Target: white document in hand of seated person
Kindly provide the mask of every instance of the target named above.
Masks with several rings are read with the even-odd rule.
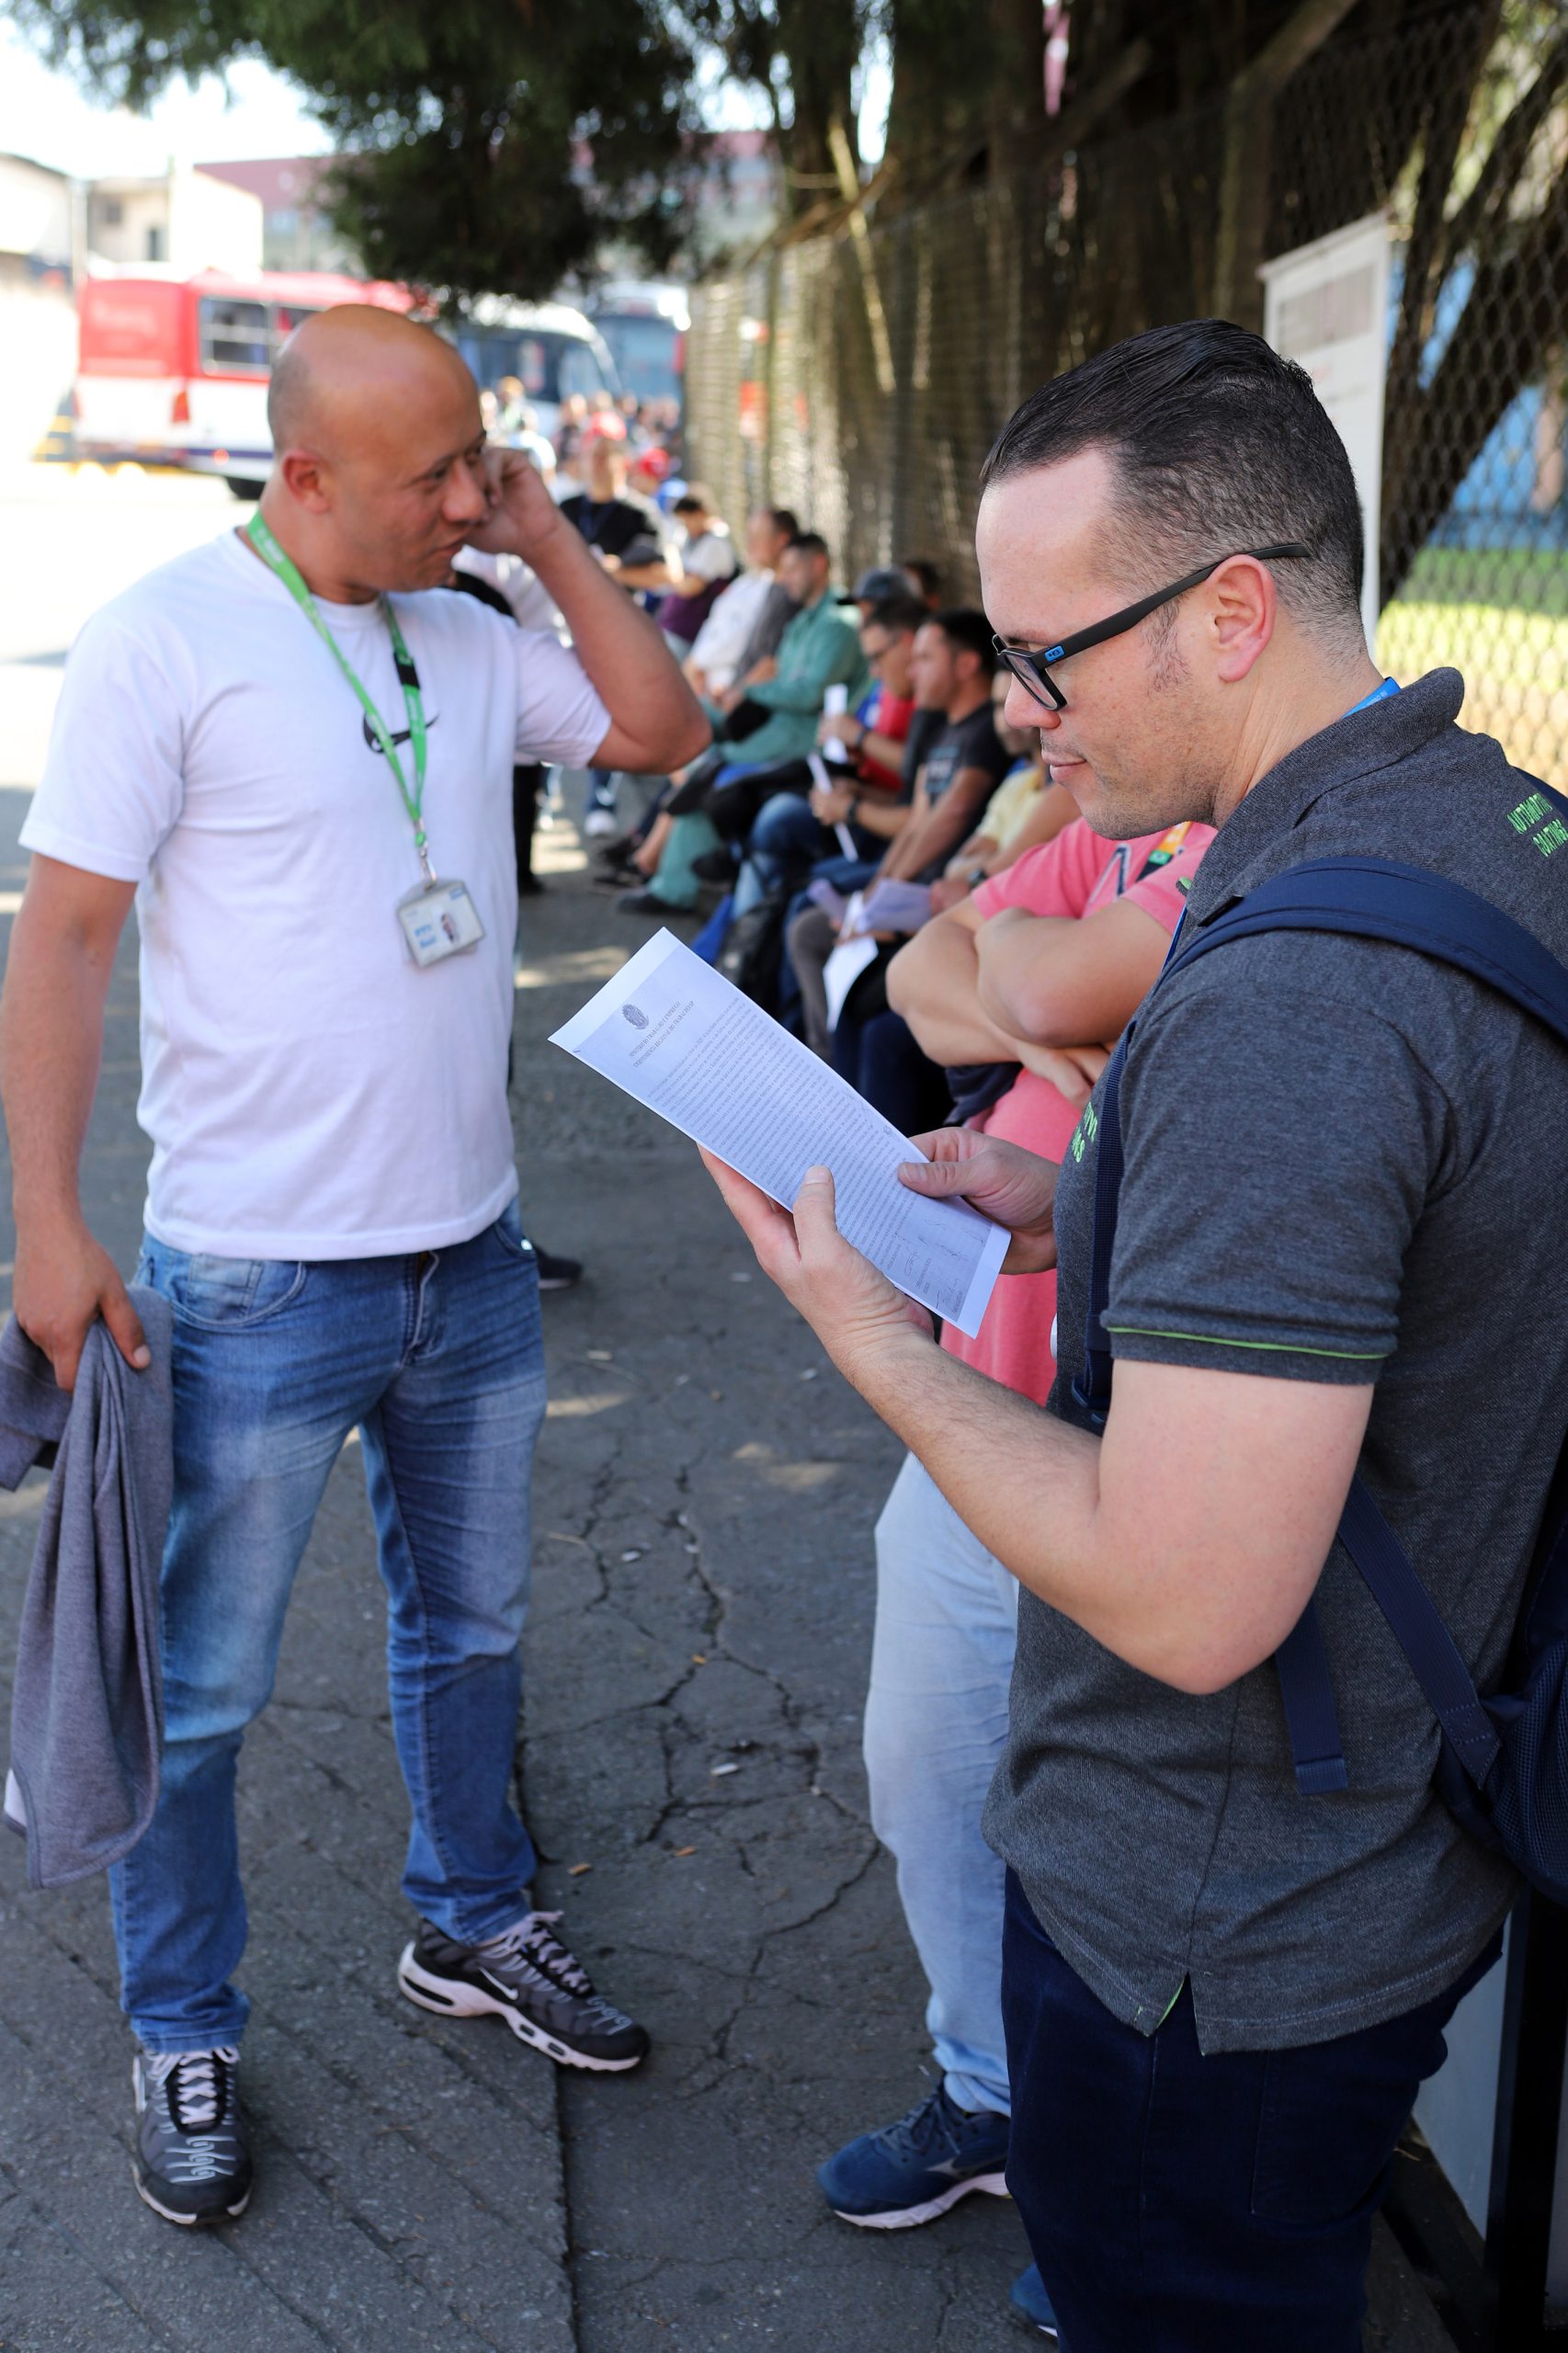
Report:
[[[873,881],[867,889],[860,903],[858,927],[868,931],[914,934],[930,918],[931,886],[911,881],[887,879]]]
[[[825,1165],[834,1174],[838,1230],[902,1290],[971,1336],[977,1333],[1009,1242],[1006,1233],[961,1201],[926,1199],[900,1184],[896,1169],[912,1156],[909,1142],[827,1065],[667,930],[660,930],[551,1040],[721,1158],[785,1207],[792,1206],[808,1166]]]

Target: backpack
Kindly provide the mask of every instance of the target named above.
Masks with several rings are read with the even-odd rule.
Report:
[[[788,901],[783,895],[764,898],[731,920],[714,962],[719,972],[769,1014],[777,1010]]]
[[[1451,1813],[1480,1842],[1507,1857],[1532,1885],[1558,1903],[1568,1902],[1568,1438],[1551,1486],[1509,1659],[1497,1689],[1481,1696],[1435,1604],[1358,1473],[1353,1478],[1336,1535],[1380,1607],[1439,1723],[1443,1741],[1433,1785]],[[1258,932],[1300,928],[1391,940],[1473,974],[1568,1042],[1568,969],[1522,926],[1465,887],[1420,868],[1381,858],[1344,857],[1310,859],[1265,882],[1183,947],[1179,928],[1156,987],[1202,956]],[[1349,1786],[1316,1601],[1312,1600],[1275,1656],[1299,1791],[1312,1797]],[[1090,1286],[1082,1370],[1071,1388],[1075,1400],[1102,1428],[1111,1396],[1112,1356],[1104,1321],[1122,1169],[1119,1093],[1132,1022],[1108,1064],[1099,1105]]]

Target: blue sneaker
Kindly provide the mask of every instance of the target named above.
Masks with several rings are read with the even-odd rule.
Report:
[[[940,2086],[901,2120],[881,2130],[857,2137],[818,2169],[816,2179],[836,2215],[858,2226],[885,2230],[913,2227],[935,2219],[973,2190],[1006,2197],[1005,2167],[1008,2146],[1009,2119],[991,2110],[967,2111],[958,2107]]]
[[[1057,2322],[1038,2266],[1033,2264],[1014,2283],[1010,2291],[1009,2302],[1014,2313],[1036,2331],[1061,2342]]]

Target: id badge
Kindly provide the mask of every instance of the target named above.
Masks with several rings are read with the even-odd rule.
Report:
[[[417,888],[398,903],[397,914],[412,960],[421,969],[473,949],[485,937],[484,929],[465,884],[460,881],[444,881]]]

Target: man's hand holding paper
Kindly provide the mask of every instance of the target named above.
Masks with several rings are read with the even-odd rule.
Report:
[[[811,1169],[826,1165],[833,1170],[837,1222],[844,1236],[894,1288],[967,1333],[976,1332],[1007,1248],[1006,1234],[949,1188],[951,1198],[926,1197],[898,1178],[910,1150],[906,1139],[807,1049],[667,932],[660,932],[558,1033],[554,1040],[670,1121],[788,1213]],[[758,1226],[766,1240],[779,1233],[771,1214]]]
[[[842,1236],[835,1220],[835,1188],[830,1168],[808,1167],[791,1210],[783,1209],[714,1154],[703,1150],[701,1159],[756,1253],[758,1265],[815,1331],[837,1369],[857,1384],[857,1369],[914,1341],[928,1343],[934,1336],[931,1314],[895,1286]]]

